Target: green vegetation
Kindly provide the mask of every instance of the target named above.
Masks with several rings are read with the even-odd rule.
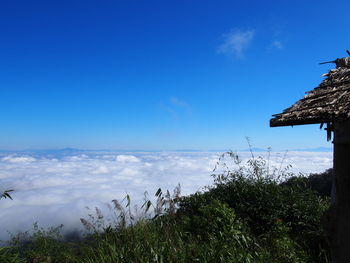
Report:
[[[5,198],[6,199],[7,198],[12,199],[12,197],[9,193],[13,191],[14,190],[6,190],[0,195],[0,199]]]
[[[44,230],[35,225],[31,234],[23,233],[13,237],[9,245],[0,250],[0,262],[101,263],[138,262],[198,262],[287,263],[329,262],[329,246],[321,223],[323,215],[329,207],[329,197],[318,192],[316,176],[312,175],[309,179],[289,173],[288,168],[271,169],[264,159],[254,157],[245,164],[232,151],[222,155],[213,173],[214,183],[203,191],[184,197],[180,197],[180,187],[176,187],[173,194],[163,193],[159,188],[153,202],[147,197],[142,208],[142,213],[135,213],[131,207],[130,195],[121,201],[113,200],[110,208],[114,219],[103,214],[98,208],[85,219],[80,220],[89,232],[81,241],[65,241],[60,234],[61,226]]]

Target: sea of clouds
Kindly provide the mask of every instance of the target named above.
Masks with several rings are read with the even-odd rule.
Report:
[[[0,240],[8,240],[10,233],[15,234],[20,231],[30,230],[34,222],[38,222],[40,227],[48,227],[63,224],[65,231],[82,228],[79,218],[87,218],[88,211],[86,207],[98,207],[104,210],[113,199],[123,199],[128,193],[136,205],[141,204],[146,190],[152,197],[158,188],[173,190],[180,182],[182,195],[187,195],[203,189],[204,186],[211,185],[213,181],[211,175],[221,153],[213,152],[98,152],[40,153],[10,153],[2,152],[0,156],[0,190],[11,189],[15,190],[12,194],[13,200],[5,199],[0,199]],[[278,168],[292,165],[291,171],[298,173],[310,173],[321,172],[332,167],[332,152],[300,152],[274,153],[260,152],[252,154],[256,157],[261,156],[267,159],[269,155],[269,166]],[[237,153],[245,163],[251,157],[251,153],[247,152]]]

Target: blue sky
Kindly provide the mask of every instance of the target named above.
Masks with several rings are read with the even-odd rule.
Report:
[[[56,148],[73,147],[85,149],[169,150],[178,149],[237,149],[246,148],[245,136],[249,136],[254,146],[279,150],[325,146],[331,147],[331,143],[326,141],[326,134],[316,125],[276,128],[269,128],[269,120],[272,114],[280,112],[302,97],[305,91],[313,89],[322,79],[321,74],[327,72],[333,65],[317,65],[321,62],[345,56],[345,49],[350,49],[350,22],[348,18],[350,2],[342,1],[244,1],[163,0],[91,1],[14,1],[1,2],[0,15],[0,149]]]

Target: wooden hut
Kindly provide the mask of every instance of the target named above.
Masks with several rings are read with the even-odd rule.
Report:
[[[334,175],[332,195],[332,205],[330,219],[330,236],[332,255],[332,262],[339,263],[350,262],[350,57],[346,57],[330,61],[336,64],[336,68],[323,75],[326,77],[316,88],[306,93],[304,97],[293,105],[282,112],[274,115],[270,122],[270,127],[283,126],[289,126],[311,124],[321,124],[321,128],[326,123],[327,137],[329,141],[333,132],[333,142],[334,146],[333,159],[333,167]]]

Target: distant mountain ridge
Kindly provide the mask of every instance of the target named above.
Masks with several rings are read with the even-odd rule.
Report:
[[[101,149],[95,150],[81,149],[75,148],[68,147],[60,149],[37,149],[15,150],[0,150],[1,153],[34,153],[41,154],[45,153],[46,154],[64,154],[64,155],[76,153],[99,152],[226,152],[231,150],[225,149],[206,150],[196,149],[187,149],[165,150],[125,150],[121,149],[117,150],[109,149]],[[332,152],[334,148],[330,147],[316,147],[314,148],[306,148],[292,149],[288,149],[288,151],[313,152]],[[250,149],[246,149],[234,150],[234,152],[251,152],[249,151],[258,152],[268,152],[268,149],[260,148],[254,148]],[[272,152],[283,152],[287,150],[283,150],[277,151],[272,149]]]
[[[298,149],[292,150],[290,151],[295,151],[310,152],[332,152],[333,150],[333,148],[329,147],[316,147],[318,148],[314,148]]]

